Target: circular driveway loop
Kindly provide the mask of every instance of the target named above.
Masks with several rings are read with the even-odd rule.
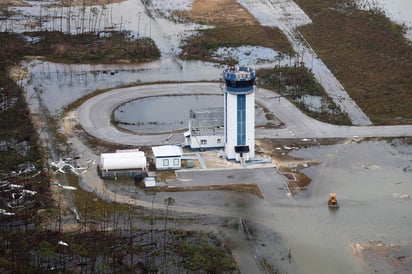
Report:
[[[127,102],[140,98],[156,96],[202,94],[222,94],[219,83],[208,83],[199,82],[195,83],[184,83],[145,85],[112,90],[96,96],[88,100],[79,107],[78,112],[79,123],[86,132],[95,137],[111,143],[141,146],[161,145],[166,143],[175,144],[180,144],[184,141],[182,132],[165,134],[143,135],[120,131],[111,124],[111,116],[116,107]],[[412,136],[412,125],[390,126],[339,126],[323,123],[306,116],[292,104],[284,98],[278,98],[275,92],[259,88],[256,93],[256,102],[262,105],[271,112],[287,126],[281,129],[266,128],[257,128],[255,134],[257,138],[349,138],[360,137],[401,137]],[[171,106],[171,116],[174,109],[180,106]]]

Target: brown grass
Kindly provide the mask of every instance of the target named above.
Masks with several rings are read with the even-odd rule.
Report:
[[[262,192],[257,184],[229,184],[227,185],[218,185],[196,186],[183,186],[185,187],[168,186],[156,187],[155,189],[156,191],[171,192],[194,191],[217,191],[215,190],[224,191],[230,191],[245,192],[250,193],[257,196],[258,197],[263,199],[264,197]]]
[[[354,1],[330,0],[298,0],[296,1],[312,19],[313,23],[299,29],[322,59],[338,78],[352,97],[375,124],[387,124],[412,123],[412,112],[410,107],[412,103],[412,46],[403,36],[403,28],[392,23],[379,11],[369,12],[361,11],[352,5],[342,5],[343,2],[352,3]]]
[[[187,18],[192,21],[202,22],[208,24],[217,25],[215,26],[222,25],[256,25],[258,24],[255,18],[248,13],[243,7],[233,0],[211,0],[207,1],[201,0],[195,0],[190,11],[177,12],[182,16]]]
[[[215,26],[215,28],[200,31],[201,35],[195,37],[191,37],[186,41],[180,58],[189,59],[212,60],[211,55],[212,51],[220,47],[235,47],[245,45],[268,47],[286,53],[292,53],[293,50],[285,35],[279,29],[275,28],[264,27],[259,24],[256,19],[234,0],[226,0],[220,1],[216,0],[208,1],[195,0],[191,10],[177,13],[180,16],[192,21]],[[235,60],[228,60],[231,61],[235,62]]]

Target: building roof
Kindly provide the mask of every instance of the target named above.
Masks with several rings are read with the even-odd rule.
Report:
[[[181,157],[182,155],[182,150],[180,146],[172,145],[164,145],[162,146],[152,147],[152,149],[154,157]]]
[[[198,128],[210,128],[212,129],[216,127],[223,127],[224,125],[224,108],[222,107],[216,107],[214,108],[192,109],[190,111],[190,116],[191,120],[190,121],[192,130]]]

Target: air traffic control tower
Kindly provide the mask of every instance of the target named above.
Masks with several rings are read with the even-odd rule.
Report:
[[[247,161],[254,157],[255,129],[255,73],[253,69],[249,67],[239,66],[232,66],[223,70],[224,87],[222,89],[224,96],[224,136],[225,152],[227,160],[234,160],[242,162]]]

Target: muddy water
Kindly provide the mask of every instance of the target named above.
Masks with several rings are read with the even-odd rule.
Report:
[[[173,196],[176,200],[176,205],[213,211],[220,211],[223,216],[236,216],[244,221],[253,238],[255,257],[263,258],[281,273],[309,274],[328,273],[372,273],[375,269],[380,273],[387,273],[381,264],[390,259],[384,256],[377,258],[372,264],[371,268],[366,269],[363,261],[353,253],[352,244],[365,244],[371,241],[380,241],[386,245],[402,246],[404,250],[410,250],[412,246],[412,218],[410,212],[412,201],[408,196],[412,196],[412,146],[404,144],[400,139],[391,142],[381,141],[367,141],[359,143],[349,143],[315,147],[293,151],[292,156],[322,161],[320,165],[308,168],[302,171],[312,178],[312,182],[305,192],[293,198],[289,198],[281,187],[283,179],[269,170],[247,170],[241,175],[242,170],[227,170],[226,176],[214,171],[204,175],[198,174],[193,181],[206,182],[228,181],[239,182],[261,182],[265,197],[264,201],[250,194],[231,192],[200,192],[160,193],[156,195],[156,201],[162,202],[165,196]],[[337,210],[330,210],[327,206],[327,199],[329,192],[336,192],[341,207]],[[141,192],[138,199],[152,199]],[[235,224],[233,233],[244,229]],[[109,185],[111,187],[119,186],[117,182]],[[246,237],[241,232],[237,237]],[[399,254],[407,257],[411,254]]]
[[[223,95],[171,95],[169,96],[162,96],[150,97],[134,100],[118,107],[114,112],[114,119],[118,122],[117,126],[130,131],[140,133],[145,132],[150,133],[171,132],[188,128],[188,122],[190,118],[190,110],[195,109],[212,108],[219,107],[223,108]],[[255,107],[256,125],[264,125],[269,122],[261,108]]]
[[[216,107],[223,107],[223,95],[194,95],[190,96],[169,96],[151,97],[135,100],[122,105],[114,111],[114,116],[115,120],[125,124],[120,124],[117,126],[136,132],[159,132],[179,130],[187,128],[191,109],[196,109]]]
[[[359,262],[352,254],[351,243],[366,243],[370,241],[381,241],[386,244],[403,245],[412,245],[412,231],[412,218],[410,214],[412,199],[402,195],[412,195],[412,177],[411,146],[399,144],[391,144],[383,142],[363,142],[359,144],[345,144],[305,149],[291,153],[294,156],[323,161],[319,166],[309,168],[304,171],[313,180],[307,191],[292,201],[290,207],[282,208],[278,215],[279,223],[276,227],[278,233],[282,235],[290,248],[297,265],[301,268],[299,273],[363,273]],[[341,207],[337,211],[332,211],[327,208],[326,201],[329,192],[337,192]]]

